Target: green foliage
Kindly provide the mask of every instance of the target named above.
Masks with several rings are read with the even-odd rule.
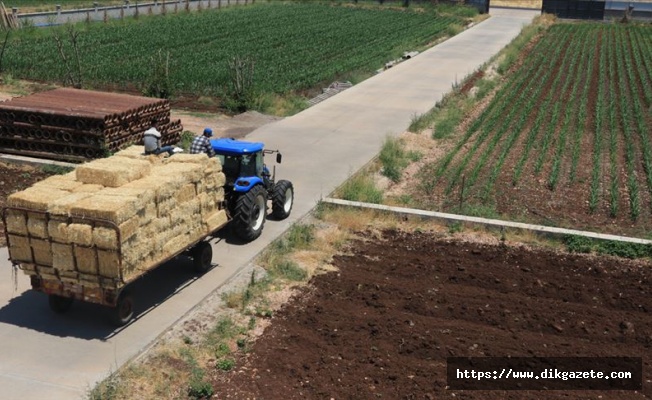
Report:
[[[460,17],[452,15],[435,16],[431,12],[377,8],[334,7],[327,4],[311,3],[258,2],[247,7],[227,7],[195,13],[141,16],[135,24],[127,20],[96,24],[77,25],[84,34],[79,36],[80,48],[84,49],[85,81],[96,85],[141,86],[153,76],[152,49],[165,49],[162,55],[173,54],[174,64],[169,71],[170,88],[164,87],[159,92],[179,91],[223,95],[229,83],[229,58],[235,54],[250,54],[256,56],[256,67],[253,78],[258,92],[286,93],[314,87],[334,80],[350,71],[373,72],[394,54],[413,49],[421,49],[438,37],[443,37],[450,24],[463,23]],[[55,81],[61,76],[62,68],[47,30],[36,35],[16,33],[5,57],[5,70],[18,78],[43,81]]]
[[[62,166],[58,165],[46,164],[41,167],[41,170],[45,173],[53,175],[63,175],[73,171],[75,169],[72,167]]]
[[[407,154],[404,149],[404,144],[399,139],[387,137],[382,147],[379,157],[382,167],[381,173],[390,179],[394,182],[398,182],[400,180],[403,169],[408,165],[409,159]]]
[[[437,139],[441,139],[446,138],[452,135],[457,127],[460,123],[463,117],[463,110],[455,105],[450,106],[452,107],[447,107],[442,111],[441,115],[434,125],[433,138]]]
[[[214,393],[214,389],[210,382],[201,379],[199,380],[194,380],[194,379],[190,381],[187,393],[189,398],[196,399],[203,399],[210,398]]]
[[[383,192],[376,187],[371,175],[362,173],[355,175],[346,181],[337,191],[337,195],[344,200],[366,202],[368,203],[381,204],[383,200]]]
[[[87,400],[112,400],[117,399],[121,392],[121,383],[120,379],[116,373],[112,373],[111,375],[99,383],[87,393]]]
[[[476,84],[478,90],[476,93],[476,97],[478,100],[483,99],[486,95],[490,93],[494,90],[498,83],[496,79],[480,79]]]
[[[221,359],[217,361],[216,366],[219,370],[226,371],[230,371],[235,365],[235,360],[228,358],[224,358],[226,359]]]
[[[285,279],[293,281],[304,281],[307,277],[307,272],[302,268],[295,262],[290,260],[281,260],[273,265],[269,270],[270,274]]]
[[[426,129],[430,126],[430,120],[427,114],[418,115],[414,114],[411,119],[411,122],[408,128],[408,131],[414,133],[419,133]]]
[[[183,148],[185,152],[189,152],[192,142],[196,136],[193,132],[189,131],[183,131],[181,135],[180,140],[178,144],[179,147]]]
[[[169,99],[172,95],[173,91],[173,87],[170,75],[170,52],[163,53],[163,49],[159,49],[156,55],[152,56],[148,64],[151,68],[143,90],[143,95],[150,97]]]
[[[652,257],[652,245],[594,239],[578,236],[567,235],[563,240],[566,247],[569,252],[584,253],[591,253],[593,252],[605,255],[611,255],[631,259],[644,258],[648,258]]]
[[[291,226],[287,233],[280,238],[275,240],[271,245],[271,251],[279,255],[285,255],[296,249],[306,248],[314,241],[315,235],[315,229],[314,225],[306,224],[296,224]]]

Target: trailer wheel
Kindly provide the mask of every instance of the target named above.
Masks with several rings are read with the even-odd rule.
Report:
[[[272,190],[271,196],[272,200],[272,215],[278,220],[286,219],[290,214],[293,206],[294,196],[293,186],[291,182],[286,180],[281,180],[275,184]]]
[[[202,241],[193,248],[191,252],[191,256],[193,259],[193,266],[196,272],[203,274],[207,272],[211,268],[212,264],[212,247],[209,242]]]
[[[238,237],[248,242],[252,241],[261,235],[267,214],[267,202],[266,191],[262,186],[258,185],[253,187],[250,191],[239,196],[236,200],[233,222],[234,230]]]
[[[71,307],[73,302],[73,298],[66,297],[52,294],[50,294],[48,300],[50,309],[56,313],[62,314],[68,311]]]
[[[112,309],[111,318],[113,324],[120,327],[125,325],[130,322],[133,317],[134,312],[133,309],[134,304],[133,302],[133,298],[130,292],[124,289],[120,295],[119,295],[116,306]]]

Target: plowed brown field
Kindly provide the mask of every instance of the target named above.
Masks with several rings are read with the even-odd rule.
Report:
[[[652,390],[646,380],[650,378],[650,347],[652,343],[652,301],[649,285],[652,274],[649,263],[563,254],[528,248],[454,241],[429,234],[386,231],[380,241],[354,243],[349,254],[336,257],[334,263],[340,271],[315,277],[309,287],[275,315],[270,326],[255,344],[251,352],[239,360],[233,372],[218,374],[213,384],[218,398],[251,399],[429,399],[450,398],[473,399],[632,399],[652,396]],[[644,392],[608,391],[451,391],[446,388],[446,358],[454,356],[643,356]]]

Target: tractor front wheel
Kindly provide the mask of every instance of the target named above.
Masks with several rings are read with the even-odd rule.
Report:
[[[253,187],[250,191],[241,195],[236,199],[236,203],[234,208],[233,225],[236,235],[246,242],[252,241],[261,235],[267,214],[267,198],[265,189],[262,186],[258,185]]]
[[[272,203],[272,214],[276,220],[281,220],[286,219],[290,214],[293,206],[294,196],[293,186],[291,182],[286,180],[279,180],[274,186],[271,193]]]

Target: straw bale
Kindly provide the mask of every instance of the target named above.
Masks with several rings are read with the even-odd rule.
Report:
[[[198,225],[188,232],[187,236],[188,234],[189,243],[193,243],[198,241],[206,237],[206,233],[204,228],[200,225]]]
[[[174,157],[169,157],[163,160],[163,164],[174,163],[190,163],[203,164],[207,164],[209,160],[208,156],[204,153],[198,154],[175,154]]]
[[[115,229],[104,227],[94,227],[92,234],[92,242],[96,247],[104,249],[114,250],[118,250],[118,241],[117,234]]]
[[[29,240],[27,237],[8,234],[9,246],[8,246],[11,259],[17,261],[31,263],[33,262],[32,253],[30,246]]]
[[[165,153],[160,155],[144,155],[144,148],[141,146],[131,146],[114,154],[114,156],[119,157],[123,157],[140,160],[144,160],[152,164],[160,164],[165,158]]]
[[[92,244],[93,239],[92,232],[93,229],[92,226],[87,224],[75,223],[68,225],[67,229],[69,242],[73,243],[88,246]]]
[[[171,211],[176,208],[177,204],[175,199],[173,198],[169,198],[169,199],[161,201],[157,203],[157,214],[158,218],[168,216]]]
[[[169,258],[177,253],[186,249],[190,243],[190,239],[188,235],[181,235],[174,237],[164,244],[162,252],[164,258]]]
[[[32,249],[34,257],[34,263],[46,266],[52,266],[53,260],[51,245],[49,241],[39,239],[31,238],[30,241],[30,245]]]
[[[170,176],[175,177],[176,180],[183,183],[190,182],[197,182],[203,178],[203,168],[201,164],[187,163],[168,163],[160,166],[156,166],[152,172],[153,176]]]
[[[195,198],[197,194],[195,188],[195,184],[189,183],[184,185],[179,189],[177,191],[174,196],[175,199],[178,204],[186,202],[191,200]]]
[[[99,278],[98,276],[82,274],[80,274],[80,279],[79,281],[84,287],[89,288],[99,288],[101,287],[100,283]]]
[[[74,266],[73,249],[72,245],[55,243],[52,243],[53,264],[52,264],[54,268],[60,271],[69,271],[74,270],[75,264]]]
[[[59,282],[60,280],[59,278],[53,270],[52,271],[51,269],[52,273],[46,272],[47,271],[40,268],[36,271],[36,275],[40,276],[42,280],[51,281],[55,281]]]
[[[177,177],[172,175],[158,175],[158,168],[153,168],[153,175],[128,183],[121,188],[128,188],[149,189],[154,191],[156,196],[155,201],[157,203],[171,197],[185,182]]]
[[[99,274],[104,277],[111,278],[120,278],[120,263],[119,254],[114,251],[108,251],[97,249],[98,262],[98,266]]]
[[[56,200],[50,203],[47,210],[50,213],[56,215],[69,215],[72,205],[85,198],[92,196],[92,193],[86,192],[76,192]],[[82,185],[85,186],[93,186],[91,185]]]
[[[137,198],[144,204],[152,202],[155,198],[155,190],[148,188],[130,186],[130,187],[125,186],[117,188],[106,188],[98,193],[98,195],[105,196],[133,197]]]
[[[36,271],[36,265],[29,263],[22,263],[21,262],[20,267],[26,274],[31,275],[35,273]]]
[[[152,202],[150,202],[141,210],[137,213],[141,225],[145,225],[149,223],[158,216],[156,204]]]
[[[71,191],[80,186],[84,184],[75,180],[75,175],[66,174],[64,175],[57,175],[51,176],[45,179],[34,184],[33,187],[45,188],[50,189],[55,189],[67,191]]]
[[[78,271],[82,273],[93,274],[98,274],[98,263],[96,254],[96,250],[94,248],[90,248],[78,246],[75,246],[74,250],[74,254]]]
[[[69,243],[68,232],[68,225],[65,220],[51,219],[48,223],[48,234],[50,238],[59,242],[64,243]]]
[[[76,273],[75,272],[75,276],[69,276],[71,277],[59,275],[59,278],[61,282],[70,284],[77,285],[80,283]]]
[[[80,166],[76,168],[76,177],[78,181],[90,184],[98,184],[108,187],[119,187],[128,183],[146,176],[150,173],[151,165],[149,161],[125,157],[114,157],[96,160]]]
[[[83,184],[72,190],[73,193],[85,193],[94,194],[104,189],[104,186],[103,186],[99,184]]]
[[[71,208],[71,213],[79,217],[106,219],[115,223],[120,224],[135,215],[144,205],[139,199],[129,196],[107,196],[96,195],[80,200]]]
[[[69,192],[64,190],[52,189],[41,187],[31,187],[27,189],[10,195],[7,199],[7,205],[10,207],[16,207],[25,208],[37,211],[46,211],[50,203],[62,197],[69,195]]]
[[[213,214],[203,217],[203,221],[206,228],[206,234],[211,233],[225,225],[229,221],[225,210],[219,210]]]
[[[205,168],[204,170],[206,175],[211,175],[215,173],[223,171],[222,170],[222,165],[220,161],[217,157],[213,158],[210,158],[206,164],[205,163]]]
[[[141,221],[138,216],[134,216],[126,221],[119,225],[119,228],[121,240],[123,242],[127,241],[130,238],[136,233],[141,225]]]
[[[10,233],[27,234],[27,221],[25,213],[17,210],[8,209],[6,213],[6,231]]]
[[[28,213],[27,218],[27,226],[29,234],[35,237],[42,238],[47,238],[47,222],[44,214]]]

